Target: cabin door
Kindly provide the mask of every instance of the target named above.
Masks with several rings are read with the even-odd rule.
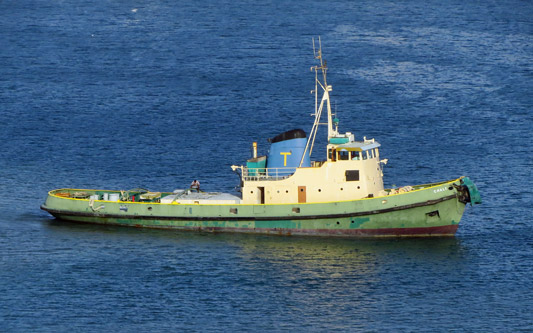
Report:
[[[305,203],[306,201],[306,186],[298,186],[298,203]]]
[[[265,202],[265,193],[264,187],[258,187],[258,190],[257,203],[262,204],[266,203]]]

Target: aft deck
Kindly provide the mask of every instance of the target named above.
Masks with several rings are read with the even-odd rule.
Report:
[[[99,190],[89,189],[60,189],[49,192],[49,194],[57,197],[81,200],[86,200],[108,202],[137,202],[171,204],[241,204],[241,198],[237,196],[228,193],[214,192],[197,192],[193,190],[176,190],[173,192],[153,192],[143,189],[136,189],[125,191]]]

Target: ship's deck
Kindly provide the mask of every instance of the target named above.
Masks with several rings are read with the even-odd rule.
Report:
[[[175,194],[168,195],[161,198],[161,203],[197,204],[238,204],[241,202],[241,198],[234,195],[228,193],[214,192],[201,192],[183,191],[183,192]]]

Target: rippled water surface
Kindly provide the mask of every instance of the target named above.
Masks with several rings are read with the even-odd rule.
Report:
[[[530,331],[533,327],[533,259],[532,167],[533,7],[531,1],[476,2],[452,1],[258,1],[151,1],[20,1],[0,1],[0,187],[2,194],[0,221],[0,331],[265,331]],[[311,127],[313,75],[308,69],[314,65],[311,38],[320,35],[330,70],[328,78],[341,131],[354,131],[358,139],[375,137],[382,145],[381,155],[390,160],[385,169],[386,186],[426,183],[468,175],[478,184],[484,204],[467,209],[455,238],[358,240],[195,233],[78,225],[55,220],[39,209],[48,190],[61,187],[172,190],[185,187],[197,177],[205,190],[233,191],[239,180],[228,168],[249,158],[251,141],[258,141],[262,153],[267,149],[266,139],[288,129]]]

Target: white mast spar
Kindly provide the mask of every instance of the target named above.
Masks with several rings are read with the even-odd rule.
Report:
[[[327,85],[327,62],[322,57],[321,40],[319,36],[318,41],[319,47],[317,52],[315,48],[315,41],[313,37],[313,50],[315,59],[320,60],[320,66],[314,66],[310,69],[315,71],[315,89],[310,92],[315,94],[315,112],[314,114],[315,118],[314,123],[307,142],[299,167],[302,165],[306,153],[309,149],[309,157],[311,157],[318,128],[319,125],[328,125],[328,140],[337,135],[337,129],[333,127],[332,114],[329,93],[332,89],[332,85]],[[327,114],[328,122],[326,123],[320,123],[322,113],[324,104],[326,104],[328,115]],[[318,89],[319,85],[323,92],[322,100],[318,106]],[[319,69],[322,74],[322,81],[319,80],[318,75]]]

